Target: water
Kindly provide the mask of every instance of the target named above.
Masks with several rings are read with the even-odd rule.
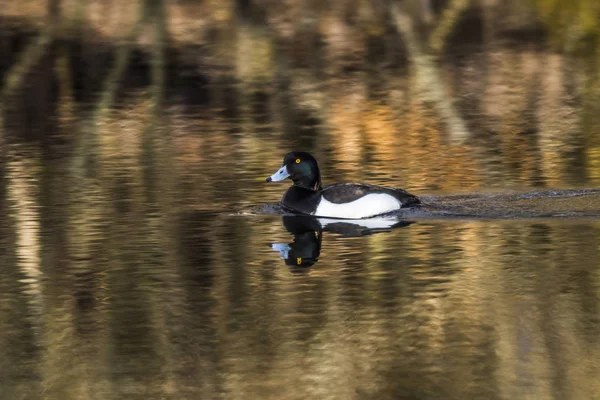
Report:
[[[593,17],[581,31],[543,25],[531,16],[539,3],[479,2],[454,22],[467,29],[436,28],[442,1],[411,28],[390,26],[394,18],[383,9],[370,12],[365,2],[322,9],[272,7],[253,1],[238,9],[228,2],[173,2],[147,13],[150,25],[138,26],[137,2],[80,2],[80,9],[31,0],[26,8],[10,4],[0,17],[0,70],[7,83],[0,90],[0,399],[600,399],[600,164],[597,50],[592,50]],[[308,150],[319,160],[324,184],[353,181],[403,188],[423,198],[424,206],[359,224],[284,216],[277,204],[289,182],[268,184],[263,181],[280,167],[285,152]],[[52,4],[73,19],[57,43],[48,35],[31,43]],[[552,46],[541,31],[559,43],[563,30],[568,36],[564,51]],[[429,31],[447,37],[428,43],[415,43]],[[431,45],[445,47],[430,58],[421,56]]]
[[[210,161],[211,169],[200,168],[193,151],[180,151],[188,170],[153,183],[161,187],[151,196],[138,168],[113,169],[112,157],[99,162],[105,180],[72,180],[68,157],[47,160],[36,145],[8,146],[0,247],[0,322],[2,398],[120,398],[516,398],[592,398],[598,391],[596,379],[600,372],[600,226],[597,190],[573,190],[426,196],[424,209],[382,219],[381,225],[357,227],[348,224],[280,216],[274,204],[286,186],[263,184],[269,166],[247,166],[243,152]],[[277,165],[281,158],[275,153],[263,163]],[[127,165],[128,156],[118,162]]]

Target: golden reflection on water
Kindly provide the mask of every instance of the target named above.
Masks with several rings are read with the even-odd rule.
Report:
[[[88,113],[71,92],[57,100],[57,116],[41,115],[50,122],[42,129],[35,125],[40,101],[16,102],[17,112],[3,112],[0,175],[0,363],[1,397],[62,399],[111,398],[238,398],[245,399],[436,398],[579,399],[600,397],[600,224],[580,213],[598,211],[598,196],[547,198],[486,198],[480,205],[499,212],[511,207],[524,212],[579,212],[578,218],[483,220],[417,219],[410,225],[374,235],[348,238],[324,231],[318,262],[309,268],[289,268],[269,244],[293,242],[278,216],[247,213],[250,208],[279,201],[288,183],[267,185],[263,180],[279,168],[283,155],[294,148],[316,154],[326,183],[360,181],[405,188],[421,196],[466,193],[599,185],[600,162],[593,105],[594,83],[581,66],[550,48],[501,42],[455,59],[440,57],[438,67],[448,95],[471,129],[472,138],[458,146],[433,103],[422,94],[413,65],[386,68],[377,63],[359,69],[371,50],[363,32],[341,18],[340,3],[312,14],[300,6],[291,12],[321,35],[324,66],[281,67],[311,49],[306,32],[279,15],[267,15],[286,41],[283,46],[258,25],[238,25],[231,1],[170,4],[168,19],[173,49],[184,59],[198,56],[188,46],[199,44],[207,65],[186,65],[185,74],[207,73],[190,91],[206,91],[206,104],[186,104],[183,82],[155,116],[148,88],[129,89],[117,107]],[[136,21],[138,3],[92,2],[85,14],[103,46],[123,36],[122,21]],[[357,25],[377,37],[384,33],[362,1]],[[41,19],[40,2],[26,1],[20,9],[11,3],[2,16],[30,15]],[[152,35],[144,31],[135,44],[138,53],[150,52]],[[92,133],[98,139],[87,149],[78,142]],[[80,157],[90,160],[90,169],[73,167]],[[26,98],[39,99],[25,87]]]
[[[19,157],[13,152],[8,154],[8,162],[6,167],[7,175],[8,200],[11,204],[12,212],[16,234],[16,254],[18,262],[18,267],[25,277],[20,281],[27,285],[26,293],[38,299],[32,303],[39,303],[40,296],[39,281],[41,276],[40,253],[40,229],[39,206],[37,200],[39,185],[38,175],[39,171],[39,155],[34,154],[29,159]]]
[[[7,393],[17,396],[43,392],[47,398],[195,397],[218,398],[452,398],[464,396],[471,398],[549,398],[562,393],[565,397],[584,398],[598,394],[599,331],[600,275],[598,271],[600,226],[594,221],[422,221],[385,233],[347,239],[325,232],[319,262],[303,273],[292,272],[267,245],[291,240],[277,216],[233,216],[193,207],[199,201],[186,186],[171,185],[166,197],[179,197],[175,209],[149,213],[137,169],[110,170],[115,158],[101,158],[108,171],[99,185],[81,186],[60,208],[60,163],[54,166],[55,175],[40,175],[38,152],[14,152],[8,169],[11,198],[20,193],[20,204],[9,211],[16,234],[16,264],[23,272],[44,266],[46,279],[36,279],[37,293],[19,292],[23,283],[7,274],[3,279],[1,342],[34,351],[7,353],[2,373],[10,375]],[[21,312],[32,324],[15,328],[21,303],[36,295],[43,309]],[[32,222],[36,227],[37,261],[31,258],[31,246],[21,241]],[[227,173],[231,158],[213,161],[209,182],[217,166]],[[47,206],[33,215],[39,194]],[[35,186],[39,179],[50,179],[49,185]],[[3,258],[3,272],[13,267]],[[134,155],[121,146],[124,158]]]
[[[421,220],[391,232],[347,239],[325,232],[319,262],[305,271],[292,271],[268,245],[291,241],[278,216],[234,215],[248,207],[278,200],[287,186],[262,183],[279,166],[287,144],[274,123],[262,139],[249,140],[236,132],[242,128],[217,120],[198,121],[174,114],[172,124],[160,128],[173,136],[156,142],[159,152],[153,174],[148,175],[142,140],[148,122],[147,101],[123,110],[116,110],[100,126],[97,165],[99,180],[73,175],[67,155],[48,160],[40,150],[6,146],[10,149],[6,165],[9,206],[3,215],[4,236],[14,235],[14,247],[3,241],[2,271],[2,281],[0,342],[14,347],[0,366],[8,378],[7,392],[12,398],[43,392],[46,398],[297,398],[589,398],[598,394],[600,315],[599,228],[596,220],[446,221]],[[458,146],[447,149],[426,117],[405,116],[407,137],[394,136],[398,120],[385,106],[361,101],[360,125],[366,141],[355,155],[340,140],[339,149],[317,148],[328,183],[349,176],[356,180],[408,187],[420,193],[482,189],[488,170],[476,168],[473,154]],[[541,207],[539,203],[514,200],[516,207]],[[561,207],[568,209],[575,200],[565,199]],[[592,199],[583,209],[598,210]],[[374,145],[377,130],[384,145]]]

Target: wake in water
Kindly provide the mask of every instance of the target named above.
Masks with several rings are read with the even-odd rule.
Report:
[[[584,189],[580,190],[557,190],[537,191],[525,193],[453,195],[426,197],[421,197],[423,204],[419,207],[409,208],[385,215],[385,217],[398,217],[403,219],[428,218],[471,218],[478,219],[482,218],[505,219],[534,218],[600,218],[600,189]],[[270,203],[255,207],[245,212],[251,214],[292,215],[278,203]]]

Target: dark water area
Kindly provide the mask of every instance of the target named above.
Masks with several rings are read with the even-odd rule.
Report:
[[[600,399],[600,127],[597,21],[593,13],[569,13],[581,19],[579,30],[565,31],[560,2],[416,2],[423,7],[401,9],[405,3],[331,1],[327,8],[314,2],[148,2],[141,19],[135,2],[6,2],[0,15],[0,399]],[[318,159],[324,183],[361,182],[403,188],[423,199],[423,206],[367,220],[355,221],[301,217],[285,214],[278,203],[290,182],[265,183],[289,150],[309,151]]]

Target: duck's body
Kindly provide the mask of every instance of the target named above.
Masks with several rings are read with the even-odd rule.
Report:
[[[281,204],[289,209],[303,214],[321,217],[356,219],[367,218],[399,210],[400,208],[420,204],[418,198],[401,189],[391,189],[379,186],[356,183],[342,183],[329,185],[320,190],[313,190],[298,186],[291,186],[284,195]]]
[[[372,217],[396,211],[402,208],[419,205],[420,201],[417,197],[401,189],[396,189],[373,185],[357,183],[347,183],[333,184],[322,188],[319,169],[316,160],[310,154],[302,152],[292,152],[285,156],[283,165],[278,172],[269,177],[266,181],[279,181],[289,177],[295,184],[284,194],[281,204],[288,209],[294,212],[321,217],[352,219],[359,219]]]

